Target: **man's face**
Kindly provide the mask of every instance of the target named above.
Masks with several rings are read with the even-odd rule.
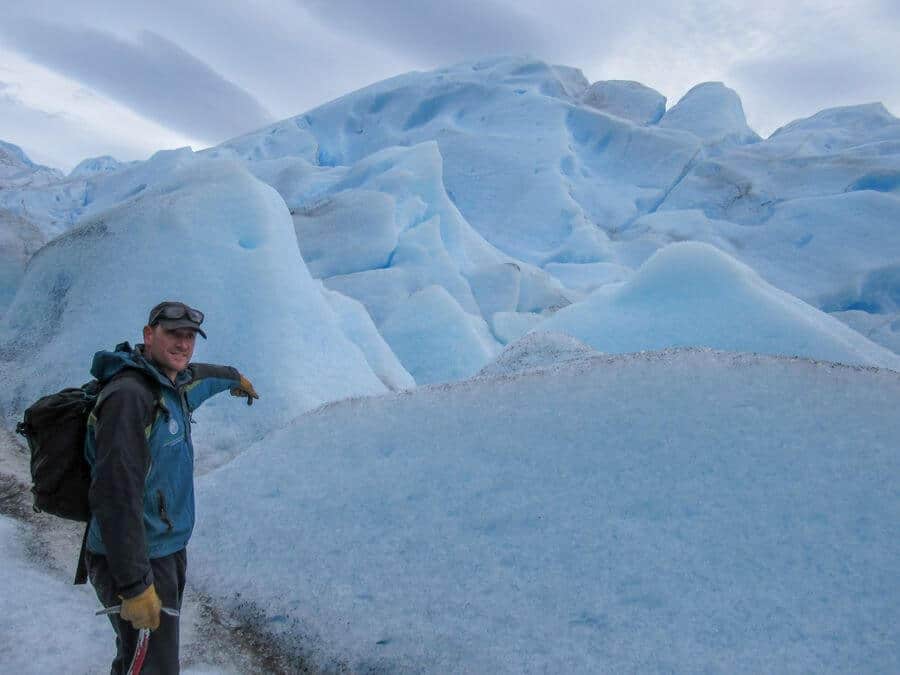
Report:
[[[179,372],[185,369],[190,361],[194,350],[196,338],[196,331],[188,328],[168,329],[158,325],[152,327],[146,326],[143,334],[145,346],[150,357],[160,366],[168,377],[173,378]]]

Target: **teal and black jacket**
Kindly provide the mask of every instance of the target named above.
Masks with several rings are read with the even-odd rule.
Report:
[[[92,553],[106,556],[118,593],[127,598],[143,592],[153,581],[149,559],[163,557],[183,549],[190,538],[194,524],[193,449],[191,435],[191,414],[209,397],[240,385],[240,374],[232,367],[193,363],[177,375],[174,384],[143,356],[142,344],[133,349],[125,342],[112,351],[99,351],[94,356],[91,372],[102,384],[100,395],[88,422],[85,452],[92,474],[89,498],[92,515],[87,536],[87,548]]]

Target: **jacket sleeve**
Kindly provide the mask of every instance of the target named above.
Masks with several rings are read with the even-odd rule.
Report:
[[[185,388],[185,394],[190,411],[194,411],[206,400],[219,393],[238,386],[241,378],[240,374],[234,367],[200,363],[192,363],[190,367],[192,372],[192,380]]]
[[[151,456],[144,426],[153,421],[154,401],[152,393],[132,382],[125,379],[110,383],[103,392],[94,413],[96,418],[95,431],[96,456],[89,498],[92,513],[96,517],[111,573],[119,594],[127,598],[134,597],[144,591],[153,581],[152,569],[147,555],[143,506],[145,481],[150,469]]]

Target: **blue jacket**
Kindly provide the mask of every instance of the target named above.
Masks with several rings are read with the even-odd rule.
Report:
[[[191,415],[209,396],[239,386],[240,374],[232,367],[193,363],[176,376],[174,384],[143,356],[143,345],[132,348],[125,342],[112,351],[99,351],[94,356],[91,372],[100,382],[102,387],[98,400],[88,420],[85,455],[93,473],[89,496],[92,515],[88,530],[87,547],[92,553],[105,555],[119,592],[125,597],[137,595],[153,582],[149,560],[175,553],[186,546],[194,525],[193,449],[191,435]]]

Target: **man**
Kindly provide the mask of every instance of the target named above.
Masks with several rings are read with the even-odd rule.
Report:
[[[120,613],[109,616],[116,633],[117,652],[110,673],[126,673],[138,642],[139,628],[153,629],[142,673],[178,673],[179,619],[161,611],[162,607],[180,610],[186,574],[186,548],[194,523],[193,450],[190,425],[192,412],[207,398],[226,390],[251,402],[258,397],[251,383],[232,367],[190,363],[198,333],[204,338],[203,313],[180,302],[165,301],[153,307],[143,331],[144,343],[132,349],[126,341],[111,351],[96,352],[90,372],[104,385],[88,423],[85,453],[93,475],[89,495],[92,517],[88,527],[85,559],[91,583],[104,606],[122,605]]]

